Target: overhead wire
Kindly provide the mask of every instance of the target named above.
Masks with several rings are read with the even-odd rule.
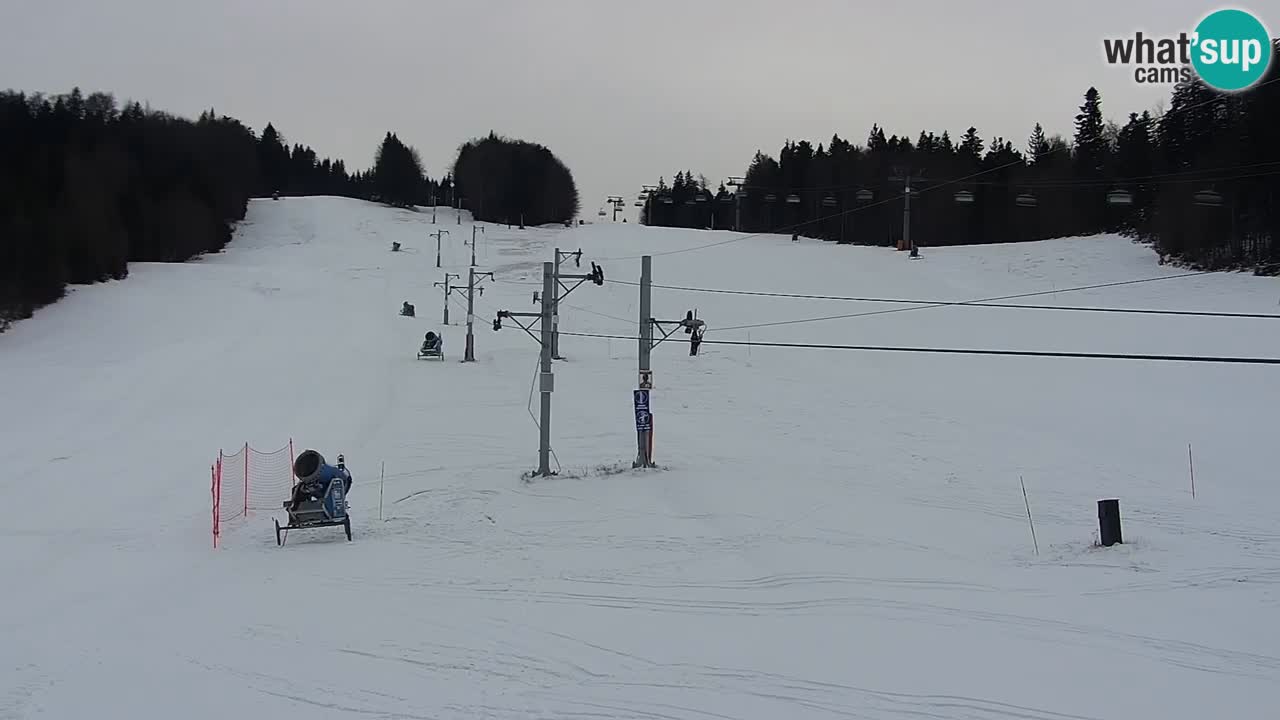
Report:
[[[1102,181],[1056,181],[1052,180],[1036,181],[1021,181],[1010,183],[1003,183],[992,181],[983,181],[968,184],[986,186],[1005,185],[1030,188],[1088,188],[1121,186],[1131,184],[1137,184],[1155,187],[1170,185],[1198,183],[1213,183],[1233,180],[1280,175],[1280,169],[1244,174],[1216,175],[1201,177],[1179,177],[1154,181],[1120,178]],[[1280,165],[1280,161],[1265,164]]]
[[[991,300],[946,301],[860,296],[848,296],[693,287],[656,284],[651,284],[652,288],[704,294],[721,294],[759,297],[927,306],[932,307],[954,306],[1011,309],[1069,311],[1207,317],[1218,317],[1260,319],[1280,319],[1280,314],[1220,311],[1210,311],[1051,305],[1000,303],[994,300],[1038,296],[1149,282],[1202,275],[1210,271],[1199,271],[1190,273],[1070,288],[1048,290],[1003,297]],[[606,280],[619,285],[639,286],[638,282],[619,280]]]
[[[1064,293],[1140,284],[1205,275],[1213,271],[1198,271],[1173,275],[1104,283],[1066,288],[1022,293],[978,299],[970,302],[975,303],[992,302],[1040,296],[1056,293]],[[916,305],[907,307],[840,315],[740,325],[716,329],[723,331],[798,324],[847,318],[907,312],[949,306],[955,303],[935,303],[926,305]]]
[[[622,318],[568,303],[560,302],[562,306],[577,310],[601,317],[630,325],[637,323],[638,319],[628,319]]]
[[[1099,353],[1064,351],[1045,351],[924,347],[814,343],[742,341],[726,340],[701,340],[702,345],[715,345],[856,351],[879,351],[883,352],[1009,356],[1046,357],[1086,359],[1108,359],[1202,363],[1280,365],[1280,358],[1147,354]],[[629,336],[561,331],[561,335],[588,338],[637,341],[637,337]]]

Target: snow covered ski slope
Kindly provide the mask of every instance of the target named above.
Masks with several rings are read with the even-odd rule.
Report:
[[[640,254],[653,253],[654,283],[680,287],[951,301],[1058,290],[1027,303],[1280,313],[1276,280],[1222,273],[1066,293],[1072,287],[1181,274],[1118,237],[925,250],[919,263],[891,250],[623,225],[524,229],[487,225],[477,244],[478,270],[496,273],[477,303],[477,363],[462,364],[465,298],[455,292],[449,327],[440,324],[443,272],[467,274],[471,224],[339,198],[256,200],[227,251],[184,265],[134,265],[128,280],[83,288],[0,336],[0,503],[0,718],[604,718],[687,719],[952,718],[1050,720],[1273,716],[1280,692],[1280,478],[1275,467],[1280,368],[1271,366],[797,349],[764,342],[1280,357],[1275,320],[956,307],[871,314],[907,305],[654,289],[654,316],[675,319],[694,307],[710,328],[697,358],[678,342],[654,349],[657,471],[633,472],[636,341],[580,335],[635,336]],[[351,468],[354,542],[335,529],[295,533],[278,549],[268,512],[226,524],[218,550],[211,547],[209,468],[220,450],[280,448],[291,439]],[[563,303],[552,427],[558,477],[521,481],[537,462],[536,344],[517,328],[491,329],[497,309],[532,312],[541,267],[557,246],[603,265],[608,283],[583,285]],[[1125,544],[1096,548],[1097,499],[1120,498]],[[414,356],[426,330],[444,330],[447,362],[420,362]],[[1024,479],[1039,549],[1033,544],[1019,478]],[[381,463],[386,467],[383,519],[378,518]],[[1188,443],[1193,447],[1196,493],[1190,494]],[[437,228],[445,267],[434,267]],[[397,315],[407,299],[418,317]]]

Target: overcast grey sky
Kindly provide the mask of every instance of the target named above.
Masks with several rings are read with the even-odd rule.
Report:
[[[1066,136],[1084,91],[1092,84],[1102,93],[1104,115],[1119,121],[1168,97],[1169,87],[1135,84],[1131,69],[1110,67],[1103,61],[1102,38],[1187,31],[1216,4],[1186,0],[965,0],[641,0],[0,0],[0,87],[33,91],[104,90],[191,117],[210,107],[243,120],[258,133],[270,120],[286,137],[358,168],[368,167],[381,136],[390,129],[419,150],[429,175],[440,178],[462,142],[490,131],[543,143],[567,163],[578,182],[584,216],[591,217],[610,193],[634,200],[640,185],[688,168],[714,182],[742,173],[757,148],[773,155],[787,138],[827,141],[834,132],[862,144],[873,122],[914,139],[923,128],[957,137],[973,124],[986,140],[1002,135],[1022,149],[1035,122]],[[1260,15],[1275,34],[1280,22],[1275,11]],[[1261,2],[1237,6],[1259,13]]]

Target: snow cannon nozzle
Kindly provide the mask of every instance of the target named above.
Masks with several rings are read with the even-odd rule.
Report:
[[[317,483],[326,483],[334,477],[348,475],[345,465],[345,456],[339,453],[337,466],[329,465],[321,454],[317,451],[309,449],[302,452],[294,461],[293,472],[301,485],[305,485]]]
[[[293,470],[294,474],[300,481],[305,482],[315,477],[326,463],[324,457],[318,452],[308,448],[298,455],[293,464]]]

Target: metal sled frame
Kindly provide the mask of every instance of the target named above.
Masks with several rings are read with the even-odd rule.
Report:
[[[317,500],[307,499],[300,503],[296,511],[288,510],[293,500],[287,500],[282,504],[289,516],[288,525],[281,526],[276,518],[273,519],[278,547],[286,543],[288,530],[343,526],[348,541],[352,541],[352,534],[349,515],[346,511],[345,492],[342,498],[342,516],[338,518],[331,518],[326,511],[324,499]],[[342,479],[333,479],[326,497],[333,492],[332,483],[341,483]]]

